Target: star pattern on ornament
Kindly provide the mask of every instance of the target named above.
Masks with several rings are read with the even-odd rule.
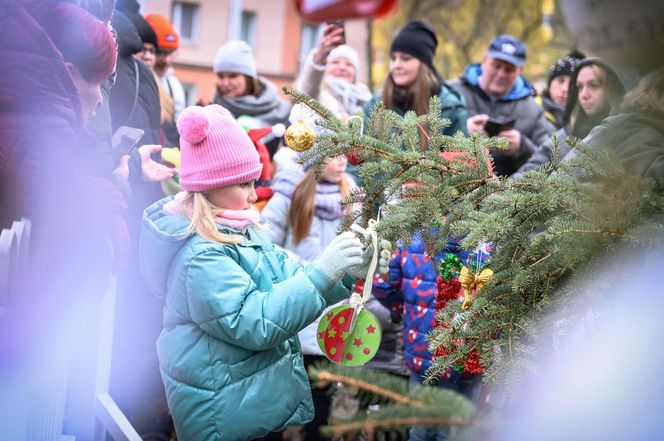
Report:
[[[336,330],[333,328],[332,328],[328,330],[328,337],[330,338],[334,338],[336,335]]]
[[[325,333],[326,332],[322,331],[318,333],[318,338],[322,340],[323,339],[325,338]]]
[[[342,331],[342,332],[341,336],[342,340],[347,340],[349,335],[347,331]]]
[[[361,338],[355,338],[353,344],[353,345],[358,347],[362,346],[362,342]]]
[[[374,334],[376,329],[373,325],[369,325],[366,329],[369,334]]]

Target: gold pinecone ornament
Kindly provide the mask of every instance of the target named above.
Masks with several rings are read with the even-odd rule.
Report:
[[[316,134],[314,130],[307,124],[303,120],[299,120],[298,122],[289,126],[285,133],[285,140],[287,145],[292,149],[298,152],[303,152],[308,150],[315,144]]]

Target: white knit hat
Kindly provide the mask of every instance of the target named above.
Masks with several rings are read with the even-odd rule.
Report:
[[[328,54],[327,61],[330,62],[335,60],[338,58],[343,57],[349,60],[353,64],[355,71],[356,78],[359,78],[360,64],[360,60],[357,51],[348,45],[344,44],[336,47]]]
[[[215,59],[214,68],[214,73],[225,72],[230,72],[243,74],[255,78],[257,77],[257,73],[254,55],[252,49],[246,42],[239,40],[231,40],[220,48]]]

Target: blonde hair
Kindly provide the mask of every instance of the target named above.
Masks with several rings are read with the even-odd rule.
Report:
[[[173,99],[166,90],[163,86],[160,79],[153,70],[153,73],[158,90],[160,99],[160,120],[162,124],[172,123],[174,120],[175,103]]]
[[[622,106],[623,110],[629,112],[652,113],[664,118],[664,68],[660,68],[652,72],[642,78],[636,87],[625,95]]]
[[[288,220],[293,232],[293,244],[297,245],[308,236],[311,230],[312,223],[315,206],[316,190],[317,181],[313,172],[309,169],[305,174],[304,178],[299,182],[294,191],[292,196],[292,200],[289,212]],[[338,184],[342,198],[347,197],[350,193],[351,185],[345,173]]]
[[[184,207],[191,207],[191,212],[185,214],[192,219],[185,234],[188,236],[195,232],[203,238],[211,242],[223,244],[235,244],[239,243],[243,240],[243,236],[232,234],[223,233],[219,231],[214,217],[223,210],[213,205],[206,197],[204,193],[198,192],[186,192],[183,202]]]

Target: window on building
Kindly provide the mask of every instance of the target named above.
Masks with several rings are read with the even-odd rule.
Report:
[[[240,35],[240,39],[248,43],[250,46],[255,47],[256,33],[256,13],[251,11],[242,11],[241,22]]]
[[[172,18],[173,24],[180,36],[181,40],[191,43],[197,42],[199,37],[200,20],[199,13],[200,8],[198,4],[194,3],[175,1],[173,3]]]
[[[189,83],[182,83],[185,95],[185,100],[186,106],[191,106],[196,105],[199,99],[198,94],[198,89],[197,85]]]
[[[320,26],[318,25],[303,23],[302,27],[300,43],[301,42],[299,57],[299,63],[301,67],[305,60],[307,55],[315,46],[319,37]]]

